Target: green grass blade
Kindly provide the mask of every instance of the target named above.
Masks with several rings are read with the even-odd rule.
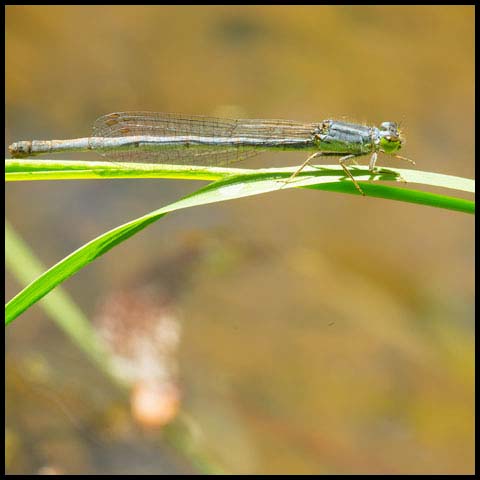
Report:
[[[101,179],[152,178],[168,178],[202,180],[217,180],[232,175],[232,169],[179,165],[164,165],[129,163],[74,161],[42,160],[15,160],[5,159],[5,178],[6,182],[21,181],[58,180]],[[235,174],[244,170],[234,169]]]
[[[218,180],[239,175],[249,175],[260,180],[271,178],[287,178],[298,167],[274,168],[254,170],[210,167],[124,163],[74,161],[56,160],[16,160],[6,159],[5,164],[5,179],[9,182],[16,181],[86,179],[145,178],[169,178],[199,180]],[[475,188],[474,180],[453,176],[415,170],[391,168],[380,168],[380,173],[372,174],[366,166],[355,166],[350,169],[352,173],[358,180],[383,181],[396,181],[400,175],[406,182],[460,190],[473,193]],[[337,164],[320,166],[314,168],[306,167],[299,177],[303,179],[307,176],[313,179],[311,183],[316,183],[315,179],[326,176],[331,181],[345,182],[345,176],[341,167]]]
[[[475,202],[469,200],[410,189],[394,187],[382,185],[359,182],[366,195],[366,196],[393,200],[430,206],[471,214],[475,214]],[[307,186],[307,188],[345,193],[356,193],[351,191],[351,187],[345,182],[344,184],[335,184],[315,185]]]
[[[61,330],[92,360],[105,372],[109,374],[110,370],[106,355],[89,321],[66,293],[60,289],[57,289],[41,301],[40,305]],[[40,276],[45,269],[21,238],[17,234],[7,221],[5,227],[5,249],[6,253],[5,260],[6,267],[22,285],[27,284],[35,278]]]
[[[339,178],[344,178],[337,168],[336,173],[330,171],[329,175],[317,176],[302,176],[298,181],[287,183],[281,182],[277,179],[288,177],[288,173],[280,176],[277,170],[273,173],[250,173],[231,177],[215,182],[180,200],[111,230],[91,241],[62,260],[44,273],[8,302],[6,306],[6,324],[10,323],[24,311],[62,282],[74,274],[86,265],[170,212],[180,209],[275,191],[289,188],[306,187],[360,195],[350,181],[340,181]],[[397,199],[408,202],[445,208],[470,213],[474,213],[474,202],[426,192],[419,192],[407,189],[382,185],[374,185],[362,182],[361,184],[367,194],[382,198]]]

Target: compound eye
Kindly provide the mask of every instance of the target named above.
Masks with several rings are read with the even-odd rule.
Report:
[[[397,129],[397,124],[393,122],[382,122],[381,125],[382,128],[393,131]]]

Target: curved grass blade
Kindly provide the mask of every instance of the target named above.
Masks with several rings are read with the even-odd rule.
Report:
[[[101,235],[72,253],[44,273],[8,302],[6,306],[6,324],[10,323],[23,312],[65,280],[80,270],[86,265],[170,212],[181,209],[274,191],[279,191],[279,179],[288,178],[289,173],[276,171],[267,173],[255,171],[242,175],[230,176],[225,179],[212,183],[180,200],[120,226]],[[362,187],[367,195],[398,200],[426,205],[435,206],[468,213],[474,213],[474,202],[426,192],[418,192],[408,189],[382,185],[374,185],[362,182]],[[305,187],[360,195],[351,181],[344,181],[344,174],[338,170],[328,171],[328,175],[320,176],[304,175],[297,181],[288,183],[280,182],[283,188]],[[364,177],[372,176],[361,171]]]
[[[111,378],[111,368],[108,356],[92,327],[89,321],[78,307],[71,299],[67,293],[59,287],[40,303],[45,312],[55,323],[85,354],[91,360],[106,374]],[[41,274],[46,269],[35,256],[19,235],[13,229],[7,221],[5,227],[5,263],[7,268],[21,284],[25,284]]]

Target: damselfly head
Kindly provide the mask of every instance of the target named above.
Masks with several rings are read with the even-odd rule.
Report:
[[[415,161],[406,157],[401,156],[395,153],[400,149],[405,142],[404,138],[401,131],[396,123],[392,122],[383,122],[381,125],[381,129],[379,129],[379,134],[378,143],[380,150],[386,153],[392,154],[397,158],[408,161],[415,166]]]
[[[404,142],[404,138],[402,137],[400,129],[398,127],[397,123],[393,122],[383,122],[380,126],[379,133],[378,144],[381,150],[386,153],[393,153],[399,150],[402,146]]]

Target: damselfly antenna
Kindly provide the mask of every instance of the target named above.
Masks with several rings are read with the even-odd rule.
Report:
[[[414,160],[408,158],[400,155],[394,154],[393,156],[399,159],[405,160],[409,162],[414,165],[416,164]]]

